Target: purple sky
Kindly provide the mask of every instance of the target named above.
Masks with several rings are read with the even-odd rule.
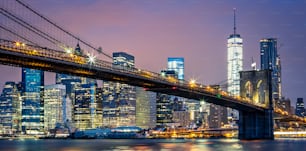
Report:
[[[249,71],[252,56],[259,66],[259,39],[272,37],[278,38],[279,50],[282,66],[282,75],[283,95],[295,102],[297,97],[302,97],[306,99],[306,54],[306,0],[259,0],[255,1],[235,0],[189,0],[112,0],[42,0],[27,0],[28,4],[61,26],[96,46],[102,46],[104,50],[110,54],[115,51],[124,51],[135,56],[136,66],[156,72],[167,67],[167,57],[185,57],[185,79],[195,78],[198,82],[206,84],[216,84],[225,80],[227,71],[226,58],[227,54],[226,43],[227,38],[233,31],[233,8],[237,8],[237,31],[242,37],[244,41],[244,69]],[[1,66],[0,81],[1,86],[7,80],[21,81],[20,68]],[[48,73],[46,77],[46,84],[54,84],[54,74]]]

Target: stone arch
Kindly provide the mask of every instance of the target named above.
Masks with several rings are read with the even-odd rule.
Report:
[[[265,87],[262,80],[258,80],[256,88],[257,93],[258,103],[263,104],[265,104]]]
[[[248,98],[252,99],[253,97],[253,85],[251,81],[247,81],[245,84],[245,86],[246,94],[245,94],[247,98]]]

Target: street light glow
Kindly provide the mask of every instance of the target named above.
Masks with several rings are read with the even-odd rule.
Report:
[[[96,59],[96,56],[89,54],[87,54],[88,58],[88,62],[91,64],[94,64]]]
[[[194,87],[196,83],[196,80],[195,79],[191,79],[189,82],[190,87]]]
[[[71,54],[72,52],[72,48],[65,48],[66,53]]]

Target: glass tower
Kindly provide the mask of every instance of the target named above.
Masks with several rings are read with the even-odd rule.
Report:
[[[281,98],[281,69],[280,58],[277,51],[277,39],[273,38],[266,38],[260,40],[260,52],[261,68],[262,70],[267,69],[273,70],[272,71],[272,95],[275,100],[277,100]]]
[[[41,134],[43,131],[44,115],[43,117],[44,109],[43,93],[44,79],[44,72],[40,70],[31,69],[27,68],[22,68],[22,80],[23,86],[22,91],[23,89],[22,97],[23,95],[22,106],[22,131],[27,134]]]
[[[234,30],[233,34],[230,35],[227,40],[227,91],[232,95],[240,95],[240,77],[239,72],[243,70],[243,40],[240,35],[241,34],[237,34],[236,29],[236,11],[234,8]],[[239,116],[239,115],[238,111],[228,108],[228,118],[231,119],[238,120]],[[221,116],[223,115],[218,115]]]
[[[304,117],[305,115],[305,110],[303,98],[297,98],[296,106],[296,110],[295,113],[297,116]]]
[[[102,93],[101,89],[96,88],[96,84],[94,83],[89,83],[87,84],[82,84],[75,89],[75,101],[73,110],[74,114],[74,118],[73,118],[76,128],[81,129],[81,130],[99,127],[103,126],[102,125]]]
[[[107,81],[103,81],[103,126],[111,127],[126,126],[135,126],[136,122],[136,87],[127,84],[123,84],[116,82]],[[124,52],[113,52],[113,65],[118,68],[133,68],[135,60],[134,56],[131,55]]]
[[[65,113],[66,107],[65,109],[66,103],[65,99],[66,93],[66,89],[65,85],[57,84],[53,85],[48,85],[44,87],[44,129],[48,131],[49,130],[55,128],[56,124],[58,123],[63,124],[66,111]]]
[[[171,100],[171,96],[166,94],[157,93],[156,108],[156,125],[160,127],[162,127],[171,123],[173,123],[173,101]]]
[[[20,98],[20,94],[15,83],[16,82],[6,82],[2,91],[2,93],[0,97],[0,134],[12,135],[13,134],[20,130],[19,128],[20,120],[20,112],[21,102],[19,98]]]
[[[239,95],[240,93],[240,81],[239,72],[243,70],[243,41],[240,35],[236,33],[236,18],[235,9],[234,11],[234,33],[229,36],[227,40],[227,85],[228,83],[227,91],[232,95]]]
[[[168,58],[168,69],[166,70],[171,71],[175,71],[177,73],[179,81],[180,80],[184,80],[184,58]]]

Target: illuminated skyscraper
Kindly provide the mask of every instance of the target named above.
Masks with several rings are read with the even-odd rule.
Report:
[[[64,101],[65,101],[64,104],[63,116],[64,114],[63,120],[66,122],[73,122],[75,118],[74,116],[77,115],[73,112],[75,111],[73,108],[76,102],[75,98],[77,97],[75,95],[76,89],[81,89],[82,84],[91,84],[89,83],[95,84],[96,82],[96,80],[94,79],[83,77],[74,76],[65,74],[57,73],[56,76],[56,84],[60,84],[65,85],[66,89],[66,95]],[[79,44],[80,43],[78,43],[75,48],[75,49],[73,53],[77,55],[82,55],[82,50]]]
[[[278,55],[277,48],[277,39],[273,38],[269,38],[265,39],[261,39],[260,42],[260,54],[261,66],[261,70],[268,69],[272,70],[272,93],[273,99],[277,100],[281,99],[281,69],[280,56]]]
[[[103,81],[103,126],[113,127],[124,126],[135,126],[136,122],[136,87],[127,84],[123,84],[116,82],[107,81]],[[135,61],[133,56],[124,52],[113,52],[113,65],[119,68],[130,68],[134,67],[134,63]]]
[[[56,124],[59,123],[63,124],[65,122],[64,121],[66,106],[65,102],[66,103],[65,99],[66,93],[66,89],[65,85],[57,84],[53,85],[48,85],[44,87],[44,129],[47,130],[55,128]]]
[[[135,59],[134,56],[131,55],[127,53],[123,52],[114,52],[113,55],[113,64],[115,65],[119,65],[125,67],[134,67],[135,63]]]
[[[240,77],[239,72],[243,70],[243,41],[240,35],[241,34],[237,34],[236,29],[236,11],[234,8],[234,33],[229,36],[227,40],[227,87],[227,91],[232,95],[239,95],[240,93]],[[230,119],[237,120],[239,116],[237,111],[232,109],[228,109],[228,115]]]
[[[27,134],[38,134],[43,132],[44,120],[43,112],[44,106],[43,96],[44,76],[44,72],[40,70],[31,69],[27,68],[22,68],[22,77],[23,89],[22,98],[23,96],[22,105],[22,131]]]
[[[17,84],[16,86],[15,82],[6,82],[2,91],[2,93],[0,97],[0,134],[8,134],[6,135],[13,134],[20,130],[20,117],[21,111],[20,113],[21,106],[20,93],[17,88]]]
[[[103,126],[102,125],[102,89],[96,88],[96,83],[90,83],[86,84],[82,84],[75,88],[75,101],[73,111],[74,114],[73,119],[76,128],[81,129],[81,130],[99,127]]]
[[[157,93],[156,108],[156,115],[157,119],[156,120],[156,125],[159,126],[163,126],[167,125],[171,123],[173,123],[173,104],[171,98],[171,96],[166,94]]]
[[[227,41],[227,85],[228,83],[227,91],[232,95],[239,95],[240,93],[240,81],[239,72],[243,70],[243,41],[240,35],[236,33],[236,20],[235,9],[234,11],[234,33],[230,35]]]
[[[184,80],[184,58],[168,58],[168,69],[166,70],[171,71],[175,71],[177,73],[179,81],[180,80]]]
[[[56,84],[60,84],[65,85],[66,94],[65,98],[64,102],[65,101],[64,117],[64,121],[72,121],[73,117],[73,111],[72,109],[74,105],[75,99],[75,90],[77,86],[81,84],[81,80],[82,81],[80,77],[72,76],[64,74],[61,74],[57,73],[56,76]]]

